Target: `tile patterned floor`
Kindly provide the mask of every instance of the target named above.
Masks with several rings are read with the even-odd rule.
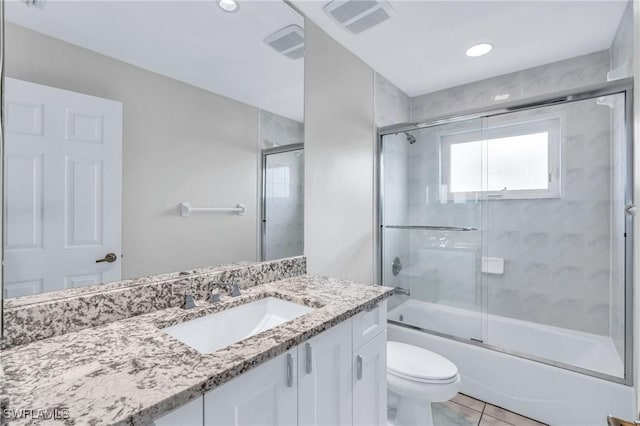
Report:
[[[462,394],[458,394],[449,401],[442,403],[433,403],[432,407],[434,423],[435,426],[545,426],[544,424],[528,418],[481,401]]]

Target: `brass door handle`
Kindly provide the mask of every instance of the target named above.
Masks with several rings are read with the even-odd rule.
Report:
[[[625,420],[611,416],[607,416],[607,424],[610,426],[636,426],[640,425],[640,421],[631,421]]]
[[[117,259],[117,255],[114,253],[108,253],[103,259],[99,259],[94,262],[98,263],[105,262],[112,263],[116,261]]]

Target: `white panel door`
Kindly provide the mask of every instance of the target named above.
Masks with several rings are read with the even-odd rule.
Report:
[[[205,426],[284,426],[297,424],[297,384],[296,371],[297,349],[293,348],[289,351],[205,394],[204,399]]]
[[[352,387],[351,383],[352,371],[352,356],[351,319],[318,335],[306,342],[298,346],[298,417],[300,426],[314,425],[339,426],[352,424]]]
[[[6,124],[4,202],[4,297],[13,297],[119,280],[121,276],[121,193],[122,105],[118,102],[13,79],[7,77],[5,98]],[[109,253],[117,255],[116,262],[95,262]]]
[[[386,352],[387,335],[386,330],[353,353],[353,425],[361,426],[387,425],[387,419]]]

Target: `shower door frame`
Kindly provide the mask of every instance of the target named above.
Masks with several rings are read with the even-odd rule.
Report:
[[[259,243],[260,252],[259,256],[261,261],[265,261],[266,249],[266,186],[267,156],[271,155],[302,150],[304,153],[304,143],[297,143],[295,144],[283,145],[261,150],[261,171],[260,175],[261,179],[260,186],[260,219],[260,245]],[[303,246],[304,244],[304,232],[303,234]]]
[[[376,175],[374,193],[378,201],[374,220],[376,233],[375,244],[376,266],[375,270],[377,283],[383,284],[384,212],[384,170],[383,137],[389,135],[475,119],[486,119],[506,114],[549,106],[575,102],[610,95],[625,94],[625,141],[624,146],[626,158],[625,169],[625,186],[624,190],[625,206],[635,206],[633,198],[634,171],[633,164],[634,153],[633,144],[633,77],[615,81],[541,96],[503,103],[499,108],[481,108],[412,123],[406,123],[377,128],[375,168]],[[524,353],[510,350],[479,341],[466,339],[451,335],[388,319],[391,324],[474,345],[506,354],[617,383],[633,387],[633,282],[634,272],[633,255],[634,251],[633,238],[633,218],[635,214],[629,212],[625,207],[625,225],[624,282],[625,306],[624,321],[625,327],[624,358],[624,377],[622,378]]]

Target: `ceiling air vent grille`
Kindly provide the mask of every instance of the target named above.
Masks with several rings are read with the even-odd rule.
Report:
[[[366,30],[390,18],[395,12],[389,2],[384,0],[377,1],[373,0],[334,0],[324,6],[324,11],[338,24],[349,31],[356,34]]]
[[[270,35],[264,39],[264,42],[280,53],[292,59],[301,59],[304,55],[304,31],[299,25],[290,25]]]

